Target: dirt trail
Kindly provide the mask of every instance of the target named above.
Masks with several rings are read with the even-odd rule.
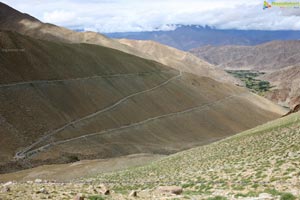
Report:
[[[95,76],[86,77],[69,79],[48,80],[38,80],[21,82],[5,84],[0,84],[0,89],[3,88],[13,87],[25,85],[36,84],[47,84],[63,82],[72,81],[81,81],[93,79],[102,78],[108,78],[121,77],[130,76],[143,75],[157,73],[169,72],[171,70],[163,70],[159,71],[153,71],[147,72],[133,73],[115,74],[111,74]]]
[[[16,153],[14,159],[21,159],[25,158],[28,152],[32,152],[29,150],[31,149],[40,143],[44,141],[50,137],[62,131],[68,127],[73,125],[84,120],[88,119],[100,114],[108,111],[116,107],[120,104],[133,97],[138,95],[152,91],[164,86],[175,79],[176,79],[182,76],[182,72],[180,70],[179,74],[156,86],[152,88],[135,93],[134,93],[123,98],[116,102],[112,105],[96,112],[91,114],[75,120],[70,122],[59,128],[49,132],[34,143],[20,151]]]
[[[108,134],[112,132],[118,131],[135,127],[160,119],[174,116],[194,111],[201,111],[206,109],[210,109],[211,106],[220,104],[235,97],[240,97],[250,95],[248,92],[238,94],[229,96],[225,98],[218,100],[214,102],[199,106],[194,107],[183,111],[171,113],[164,115],[158,116],[151,118],[138,122],[116,128],[114,128],[106,130],[99,132],[89,134],[73,138],[65,140],[63,140],[51,143],[35,149],[29,151],[23,152],[24,157],[29,157],[46,150],[52,147],[53,146],[62,144],[77,140],[84,139],[91,136]]]

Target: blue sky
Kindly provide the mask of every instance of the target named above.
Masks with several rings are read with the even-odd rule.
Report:
[[[284,9],[274,8],[266,10],[262,10],[263,0],[62,0],[58,1],[48,0],[1,0],[5,3],[23,12],[25,12],[43,21],[74,29],[81,29],[102,32],[148,31],[156,29],[163,30],[169,30],[175,28],[169,24],[186,24],[208,25],[223,29],[235,29],[278,30],[300,30],[300,18],[298,9]]]

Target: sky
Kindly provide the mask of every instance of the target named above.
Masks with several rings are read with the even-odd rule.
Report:
[[[22,12],[28,13],[42,21],[73,29],[80,29],[105,33],[116,32],[127,32],[131,31],[136,32],[142,31],[165,30],[171,30],[175,28],[174,24],[211,26],[220,29],[263,30],[300,30],[300,9],[290,8],[283,9],[274,7],[270,9],[263,10],[263,0],[61,0],[57,1],[49,0],[1,0],[1,1]]]

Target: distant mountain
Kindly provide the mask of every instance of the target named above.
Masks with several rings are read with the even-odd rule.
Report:
[[[268,71],[276,70],[285,67],[293,65],[300,63],[300,41],[274,41],[255,46],[232,46],[234,45],[226,46],[208,46],[192,49],[190,52],[196,56],[210,63],[226,69],[250,69]]]
[[[192,53],[200,58],[205,60],[210,63],[218,66],[221,68],[235,70],[243,69],[264,71],[268,73],[262,78],[268,80],[275,88],[266,94],[266,97],[277,103],[288,106],[292,109],[300,103],[300,41],[275,41],[255,46],[220,46],[222,47],[209,46],[198,48],[191,50]]]
[[[179,25],[175,30],[169,31],[136,32],[112,33],[107,33],[106,36],[113,38],[122,38],[138,40],[151,40],[170,46],[183,50],[188,50],[199,47],[209,45],[219,46],[226,45],[256,45],[275,40],[296,40],[300,39],[300,31],[270,31],[248,30],[223,30],[212,28],[207,26],[205,27],[194,25],[187,26]]]
[[[168,66],[170,66],[178,70],[179,70],[200,76],[210,77],[221,82],[228,83],[234,83],[238,85],[243,85],[238,79],[236,79],[227,73],[222,69],[216,67],[202,60],[190,53],[179,50],[153,41],[133,40],[124,39],[120,39],[119,42],[127,45],[139,51],[148,55],[151,59]]]

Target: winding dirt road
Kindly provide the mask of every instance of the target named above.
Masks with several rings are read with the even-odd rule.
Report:
[[[117,128],[114,128],[106,130],[99,132],[89,134],[73,138],[54,142],[29,151],[23,153],[23,156],[27,158],[32,156],[38,153],[46,150],[56,145],[58,145],[81,139],[85,139],[88,137],[99,135],[112,134],[110,133],[114,132],[131,128],[143,125],[152,121],[158,120],[164,118],[175,116],[194,111],[199,111],[206,110],[210,109],[211,106],[217,105],[224,102],[234,98],[237,97],[241,97],[247,95],[251,95],[247,92],[229,96],[225,98],[218,100],[214,102],[199,106],[194,107],[189,109],[177,112],[171,113],[164,115],[158,116],[144,120],[139,122],[133,123],[129,125],[125,125]]]
[[[29,146],[23,149],[23,150],[16,153],[14,159],[19,160],[17,159],[22,159],[28,157],[27,155],[34,150],[30,150],[33,148],[50,137],[77,123],[90,118],[95,117],[95,116],[108,111],[116,107],[129,99],[138,95],[152,91],[164,86],[165,85],[174,80],[182,76],[182,72],[180,70],[179,74],[154,87],[149,89],[134,93],[123,98],[116,102],[110,106],[91,114],[75,120],[70,122],[59,128],[52,131],[46,133],[46,135],[42,137],[38,140]]]

